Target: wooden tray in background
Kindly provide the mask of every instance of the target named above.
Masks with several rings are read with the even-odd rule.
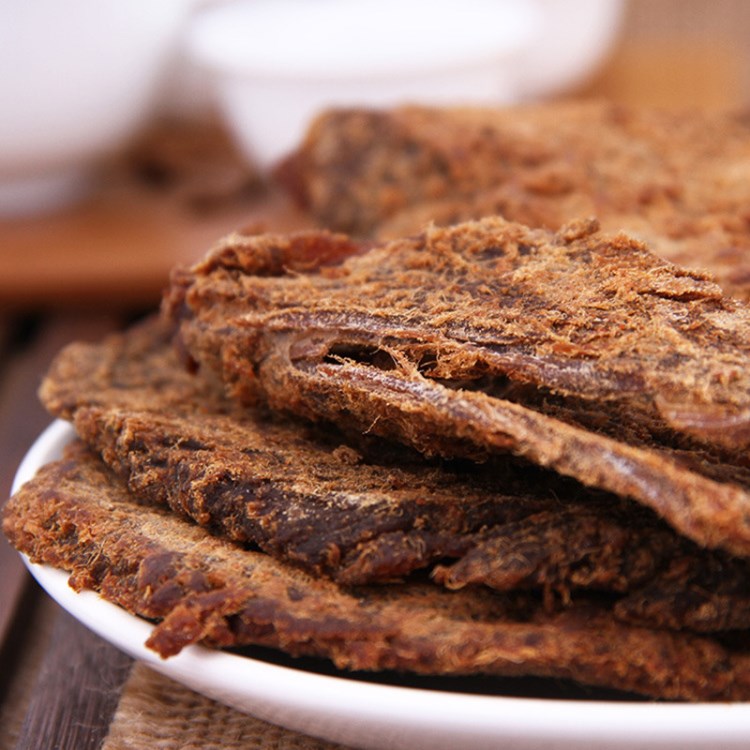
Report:
[[[223,207],[201,212],[192,211],[176,197],[130,183],[105,186],[89,200],[81,205],[50,216],[0,221],[0,310],[6,312],[19,309],[47,309],[60,306],[133,308],[156,305],[171,268],[179,263],[189,263],[198,259],[223,235],[245,226],[283,230],[301,227],[304,221],[281,196],[262,193]]]

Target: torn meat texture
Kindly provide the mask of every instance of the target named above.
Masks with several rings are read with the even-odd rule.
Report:
[[[279,180],[325,228],[383,238],[403,237],[418,231],[429,222],[445,225],[496,214],[531,226],[558,229],[575,217],[596,216],[607,231],[624,231],[647,242],[657,254],[676,263],[710,270],[728,293],[750,299],[750,226],[747,209],[750,199],[750,119],[742,114],[663,111],[592,102],[543,103],[499,108],[445,108],[401,107],[388,110],[333,109],[314,120],[302,143],[278,170]]]
[[[418,454],[371,440],[342,444],[343,436],[330,428],[269,418],[227,400],[217,388],[182,369],[168,341],[169,329],[154,319],[97,344],[71,344],[56,357],[41,387],[42,400],[53,414],[71,420],[79,436],[103,458],[142,500],[166,506],[232,540],[255,544],[274,556],[349,585],[391,581],[440,562],[433,578],[453,589],[480,583],[499,590],[542,589],[550,607],[571,601],[571,590],[585,588],[635,595],[645,584],[658,593],[660,576],[669,574],[664,586],[677,598],[671,560],[682,559],[686,579],[700,571],[714,570],[715,586],[704,585],[705,597],[694,597],[692,610],[679,598],[670,612],[667,595],[660,594],[661,610],[653,612],[654,622],[695,619],[694,612],[714,612],[712,621],[704,615],[702,630],[750,627],[750,590],[734,589],[734,596],[711,599],[725,574],[748,579],[749,562],[697,548],[637,505],[598,493],[525,465],[496,461],[483,465],[425,462]],[[648,615],[635,614],[642,623]]]
[[[295,266],[298,246],[325,242],[326,233],[230,237],[193,268],[175,273],[163,310],[179,327],[179,342],[191,361],[224,383],[230,396],[244,403],[264,402],[281,410],[405,442],[426,454],[481,457],[507,451],[586,484],[643,502],[697,543],[750,555],[750,501],[746,455],[750,437],[750,309],[725,295],[710,279],[662,261],[636,240],[599,233],[594,222],[577,222],[556,233],[532,229],[494,217],[453,227],[427,229],[420,235],[376,246],[339,263],[300,271]],[[263,257],[276,257],[274,268],[261,268]],[[279,271],[284,256],[291,270]]]
[[[4,509],[3,530],[14,545],[33,560],[69,571],[71,586],[96,590],[106,599],[156,623],[147,645],[166,658],[193,643],[224,647],[254,644],[278,648],[290,654],[325,657],[341,669],[409,671],[420,674],[519,676],[524,675],[571,679],[587,685],[608,687],[669,699],[741,701],[750,698],[750,658],[746,651],[708,637],[623,624],[615,620],[606,602],[586,598],[567,610],[550,613],[532,596],[491,594],[467,590],[452,592],[432,585],[402,584],[346,590],[327,579],[314,578],[265,554],[246,550],[219,538],[165,510],[144,506],[97,458],[75,443],[62,460],[46,466],[10,500]]]

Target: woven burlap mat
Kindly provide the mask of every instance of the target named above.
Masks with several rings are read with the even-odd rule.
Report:
[[[204,697],[165,677],[142,664],[135,664],[124,688],[122,696],[108,735],[102,746],[102,750],[242,750],[252,748],[262,750],[344,750],[341,746],[325,742],[295,733],[254,718]]]

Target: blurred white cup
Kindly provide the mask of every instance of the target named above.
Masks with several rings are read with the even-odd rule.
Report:
[[[163,68],[174,53],[190,2],[183,0],[5,0],[0,6],[0,217],[41,212],[74,200],[88,184],[90,171],[97,159],[121,146],[151,112]]]
[[[513,77],[509,75],[507,62],[533,41],[541,20],[536,5],[523,0],[268,0],[240,0],[203,9],[192,22],[188,42],[195,61],[212,73],[216,97],[229,125],[248,158],[267,168],[296,144],[309,120],[322,108],[339,105],[385,106],[406,101],[437,104],[510,101],[515,98]]]
[[[526,100],[560,93],[581,82],[600,65],[610,50],[618,35],[624,13],[624,0],[530,0],[539,6],[541,22],[537,43],[522,50],[515,66],[518,93]]]
[[[297,144],[310,120],[322,109],[333,106],[390,106],[403,103],[436,104],[505,104],[557,91],[574,82],[596,65],[616,35],[621,0],[236,0],[203,8],[192,20],[187,41],[194,63],[210,73],[216,101],[245,156],[263,168],[268,168]]]

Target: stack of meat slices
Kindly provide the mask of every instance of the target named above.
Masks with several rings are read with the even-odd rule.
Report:
[[[193,268],[175,271],[160,317],[94,345],[72,344],[55,360],[40,393],[50,413],[73,422],[78,438],[63,460],[44,469],[9,502],[3,530],[18,548],[38,560],[70,570],[74,586],[93,588],[131,611],[157,621],[149,644],[165,657],[196,641],[216,646],[259,644],[330,659],[342,669],[399,669],[423,674],[547,675],[672,700],[748,700],[750,694],[750,476],[746,451],[750,438],[750,307],[725,296],[711,280],[660,260],[632,238],[600,234],[594,221],[576,222],[552,233],[491,217],[377,245],[323,232],[229,237]]]

